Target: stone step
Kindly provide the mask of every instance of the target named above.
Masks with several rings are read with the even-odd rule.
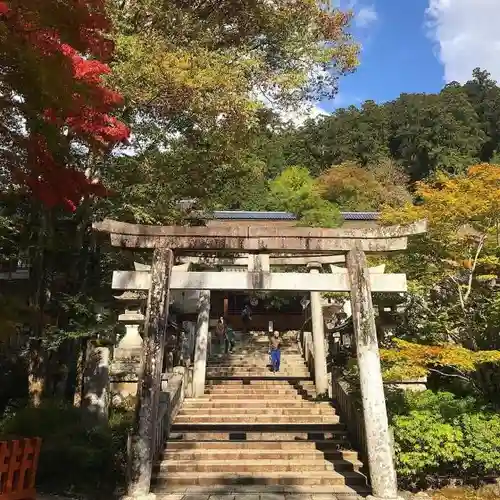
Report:
[[[205,392],[215,394],[254,394],[267,395],[270,397],[276,397],[280,395],[292,394],[298,397],[300,388],[299,386],[298,388],[291,384],[282,386],[274,387],[243,385],[236,385],[214,384],[205,387]]]
[[[308,372],[296,371],[283,371],[273,372],[270,370],[266,369],[264,370],[248,370],[243,371],[233,370],[219,370],[215,371],[211,370],[206,370],[206,380],[243,380],[247,381],[254,380],[273,380],[292,383],[298,383],[301,381],[313,381],[311,376]]]
[[[235,346],[234,350],[230,353],[220,352],[216,354],[212,354],[208,359],[210,361],[214,359],[219,359],[225,356],[239,356],[243,358],[247,359],[251,357],[257,358],[269,355],[269,344],[265,345],[245,348],[240,346]],[[280,351],[283,356],[289,356],[300,357],[303,359],[302,353],[297,349],[289,347],[283,347],[282,345]]]
[[[323,459],[313,458],[311,461],[301,457],[297,461],[297,456],[294,460],[265,460],[261,459],[253,460],[210,460],[194,461],[190,460],[182,461],[164,461],[159,464],[160,473],[163,472],[172,473],[185,471],[210,472],[215,472],[227,474],[265,473],[270,470],[274,472],[301,472],[324,471],[334,471],[334,464]]]
[[[313,380],[304,379],[296,380],[293,378],[289,380],[285,379],[281,380],[274,377],[262,378],[262,377],[254,379],[248,378],[237,378],[229,377],[231,378],[217,379],[210,379],[205,381],[207,386],[221,385],[244,386],[253,386],[269,388],[273,390],[280,387],[287,388],[298,386],[314,387],[315,385]]]
[[[206,381],[206,389],[211,390],[218,389],[222,391],[234,391],[245,390],[268,391],[271,395],[277,391],[296,390],[315,389],[315,385],[314,381],[301,378],[297,379],[272,377],[266,379],[236,378],[231,377],[219,378],[212,377]]]
[[[256,399],[273,400],[275,401],[283,399],[290,399],[303,400],[298,391],[292,389],[286,390],[281,389],[274,392],[275,393],[265,390],[248,390],[232,391],[228,390],[226,391],[218,389],[206,389],[204,394],[215,398],[224,399]],[[308,391],[311,397],[315,395],[315,391]]]
[[[265,460],[292,460],[299,457],[309,460],[319,459],[324,460],[324,454],[315,448],[305,449],[291,449],[287,450],[281,449],[267,449],[261,441],[261,448],[245,449],[219,449],[210,447],[193,449],[173,450],[167,447],[162,456],[162,460],[193,460],[197,461],[202,460],[256,460],[260,459]]]
[[[311,390],[315,390],[315,384],[314,380],[301,378],[279,377],[276,376],[263,379],[262,377],[257,378],[241,377],[215,377],[207,378],[205,388],[207,390],[212,390],[217,389],[221,391],[241,391],[245,390],[264,391],[268,391],[271,395],[278,391],[287,391],[291,390],[296,391]]]
[[[207,364],[207,370],[221,369],[230,370],[228,369],[239,370],[245,370],[249,369],[256,370],[265,370],[270,368],[271,363],[266,361],[261,363],[238,363],[233,364],[229,363],[221,364]],[[280,365],[280,370],[296,370],[300,371],[307,370],[307,366],[304,364],[285,363],[281,362]]]
[[[229,380],[240,381],[243,385],[247,385],[252,381],[273,381],[285,383],[292,385],[299,384],[303,382],[313,381],[309,373],[303,374],[299,374],[295,373],[291,375],[286,373],[280,372],[263,371],[258,373],[243,373],[231,372],[215,374],[206,372],[206,381],[221,380],[219,381]]]
[[[247,376],[252,376],[259,377],[266,376],[270,377],[274,374],[271,369],[267,367],[257,368],[215,368],[207,367],[206,372],[206,376],[236,376],[240,377]],[[310,378],[310,374],[306,368],[297,369],[281,368],[277,374],[280,376],[286,376],[298,378],[302,377],[307,379]]]
[[[193,414],[179,414],[175,420],[175,425],[189,424],[218,426],[220,424],[243,424],[247,425],[258,424],[264,424],[273,425],[284,424],[307,425],[316,424],[320,425],[325,424],[339,424],[339,417],[333,413],[329,415],[315,414],[317,415],[308,414],[297,415],[281,414],[274,414],[266,412],[265,414],[233,413],[229,415],[225,412],[221,415],[219,411],[215,414],[194,412]]]
[[[260,392],[256,391],[252,392],[240,392],[242,393],[233,392],[213,391],[207,390],[204,395],[204,397],[209,397],[213,400],[246,400],[250,399],[257,400],[273,400],[269,392]],[[308,401],[307,399],[303,399],[297,392],[289,391],[277,391],[274,395],[274,401],[277,401],[294,398],[298,401]],[[309,393],[309,397],[312,398],[316,397],[316,393]]]
[[[160,483],[152,488],[157,500],[180,500],[184,497],[192,499],[205,500],[210,497],[214,500],[222,497],[227,500],[259,500],[259,495],[263,500],[267,498],[271,500],[284,500],[285,498],[301,500],[311,500],[311,498],[320,498],[324,500],[358,500],[371,492],[368,488],[360,485],[345,486],[317,485],[312,486],[296,485],[288,485],[230,484],[215,486],[200,486],[172,485],[165,487]]]
[[[261,365],[269,362],[270,358],[270,354],[266,351],[255,356],[249,357],[244,355],[232,358],[228,358],[228,357],[216,359],[209,358],[207,361],[207,366],[234,365]],[[302,356],[298,356],[281,352],[281,361],[292,366],[303,366],[306,364],[304,359]]]
[[[243,350],[246,352],[239,352],[236,350],[230,353],[221,353],[213,354],[207,358],[208,362],[216,362],[214,363],[231,361],[232,362],[236,361],[240,362],[259,361],[264,360],[269,358],[269,345],[264,349],[258,349],[252,352],[252,348]],[[288,361],[303,363],[306,360],[300,351],[295,351],[292,349],[279,350]]]
[[[192,426],[185,426],[178,428],[173,428],[170,437],[171,441],[215,441],[213,440],[225,441],[243,440],[250,441],[291,441],[295,440],[312,441],[328,441],[331,446],[340,449],[349,449],[351,448],[346,431],[339,430],[335,431],[319,431],[305,432],[289,430],[268,430],[260,431],[256,429],[235,430],[231,431],[224,429],[219,430],[215,429],[209,429],[189,428]]]
[[[212,373],[206,373],[206,381],[215,381],[236,380],[244,382],[239,385],[248,385],[252,381],[272,381],[281,382],[285,384],[288,383],[288,386],[294,386],[303,382],[311,382],[313,381],[311,376],[307,374],[294,375],[286,374],[279,372],[274,373],[270,371],[265,372],[255,373],[243,373],[231,372],[214,374]],[[216,385],[212,383],[207,385]]]
[[[297,440],[258,440],[207,440],[193,441],[171,440],[167,442],[165,450],[175,452],[184,451],[194,453],[200,451],[219,451],[222,453],[243,453],[246,451],[261,451],[265,448],[266,451],[270,452],[275,450],[282,451],[304,452],[305,453],[319,450],[324,453],[332,454],[339,453],[338,458],[345,458],[350,457],[356,461],[358,456],[357,452],[349,449],[339,449],[337,441],[331,439],[327,440]]]
[[[242,394],[244,389],[256,391],[265,391],[270,395],[277,394],[277,391],[292,391],[297,396],[302,391],[315,390],[315,384],[311,381],[305,381],[298,383],[289,383],[285,381],[275,381],[281,383],[255,384],[250,383],[242,384],[225,383],[231,380],[212,380],[208,381],[205,390],[215,392]],[[295,397],[290,399],[297,399]]]
[[[220,460],[232,461],[245,460],[294,460],[298,458],[306,460],[328,460],[335,464],[335,470],[342,470],[352,468],[358,468],[362,466],[361,462],[357,461],[357,452],[344,452],[336,450],[324,453],[316,448],[304,449],[268,449],[263,442],[262,448],[246,449],[228,449],[206,448],[174,450],[168,449],[163,453],[163,460],[201,461],[206,460]]]
[[[215,472],[198,472],[194,471],[186,472],[174,472],[160,471],[156,478],[155,484],[161,483],[163,487],[167,487],[175,485],[199,485],[203,486],[216,485],[237,485],[241,484],[264,485],[307,485],[311,486],[318,485],[340,486],[354,484],[365,485],[365,479],[363,475],[353,472],[346,472],[342,473],[326,471],[310,471],[306,474],[300,474],[300,472],[276,472],[268,471],[264,473],[259,472],[253,473],[248,472],[239,474],[235,473],[231,474]]]
[[[319,416],[328,416],[336,414],[332,408],[324,407],[283,407],[279,408],[265,407],[241,407],[234,407],[231,412],[231,416],[238,415],[238,419],[242,418],[246,415],[252,418],[256,416],[263,415],[267,417],[288,417],[302,419],[302,417],[310,415]],[[178,414],[180,416],[199,416],[197,415],[219,416],[224,419],[227,418],[228,411],[228,407],[196,406],[191,406],[183,405]]]
[[[256,357],[268,354],[270,348],[269,341],[264,343],[255,345],[256,344],[246,344],[236,343],[234,347],[232,352],[226,354],[228,355],[237,355],[251,357]],[[280,351],[284,354],[288,354],[294,356],[302,356],[301,351],[294,345],[289,344],[285,345],[281,344]],[[223,356],[227,353],[219,351],[216,355]],[[209,359],[213,359],[215,355],[211,355]]]
[[[312,402],[299,399],[288,399],[269,401],[251,399],[245,400],[222,400],[215,398],[204,396],[203,398],[199,398],[192,400],[186,400],[183,406],[184,409],[202,409],[207,407],[225,409],[239,408],[258,409],[263,411],[266,409],[278,409],[282,408],[289,409],[309,409],[322,408],[335,413],[335,409],[329,402]]]

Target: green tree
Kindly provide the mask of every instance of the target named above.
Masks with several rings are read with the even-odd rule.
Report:
[[[293,166],[288,168],[284,171],[279,176],[269,183],[270,195],[268,203],[268,207],[273,210],[282,210],[292,212],[298,216],[301,224],[308,226],[335,227],[339,225],[341,220],[340,213],[337,207],[329,202],[323,199],[319,193],[316,185],[308,170],[304,167]]]
[[[476,68],[473,72],[473,76],[471,80],[466,83],[463,88],[475,110],[478,116],[481,127],[486,139],[481,145],[479,155],[480,161],[493,162],[493,156],[499,152],[500,148],[500,89],[495,81],[491,79],[491,75],[487,71]]]
[[[422,179],[439,169],[451,173],[462,173],[478,158],[478,153],[485,137],[481,129],[477,114],[462,90],[454,87],[447,87],[438,95],[412,94],[404,94],[390,106],[391,120],[391,155],[403,165],[414,180]]]

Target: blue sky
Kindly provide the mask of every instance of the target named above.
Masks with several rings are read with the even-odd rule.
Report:
[[[463,82],[470,78],[473,68],[479,66],[490,71],[495,79],[500,79],[500,30],[497,25],[500,14],[500,0],[339,0],[341,8],[352,8],[355,13],[352,29],[354,37],[362,44],[361,63],[355,73],[342,78],[339,85],[339,94],[334,101],[320,103],[321,108],[329,113],[336,108],[360,103],[368,99],[382,102],[394,99],[404,92],[438,92],[446,81],[457,80]]]

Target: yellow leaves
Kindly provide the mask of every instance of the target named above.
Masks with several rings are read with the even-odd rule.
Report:
[[[401,209],[384,208],[381,219],[384,224],[407,223],[420,219],[428,219],[428,234],[418,240],[428,245],[424,253],[429,257],[439,259],[444,266],[460,267],[471,270],[475,267],[476,259],[481,259],[484,253],[488,253],[490,247],[497,247],[499,239],[497,234],[500,221],[500,165],[481,164],[470,167],[465,175],[453,176],[439,172],[429,182],[420,182],[416,184],[416,198],[420,201],[418,205],[408,204]]]
[[[486,228],[491,226],[491,220],[497,220],[499,216],[500,200],[500,167],[496,165],[483,164],[470,167],[466,175],[453,177],[441,172],[437,173],[432,181],[416,183],[416,196],[424,202],[418,206],[412,208],[408,206],[402,211],[409,219],[427,217],[431,225],[450,224],[461,225],[470,224],[476,227],[478,222]],[[383,215],[385,220],[393,219],[398,214],[388,210]]]
[[[169,48],[163,39],[153,36],[130,35],[117,37],[116,54],[116,61],[113,67],[113,80],[129,102],[136,106],[160,106],[168,113],[185,110],[199,113],[212,118],[224,113],[246,114],[250,108],[249,88],[245,73],[250,70],[251,64],[248,60],[241,64],[231,64],[229,57],[214,51],[200,50],[196,52]]]
[[[475,352],[459,346],[448,344],[450,345],[433,346],[416,344],[399,339],[394,339],[394,348],[390,349],[381,349],[380,353],[382,362],[386,365],[386,370],[388,374],[392,374],[401,373],[407,371],[424,374],[431,368],[442,367],[449,367],[465,373],[474,372],[481,364],[488,363],[500,363],[500,351],[481,351]]]
[[[249,98],[253,90],[271,90],[277,101],[293,105],[304,96],[316,98],[324,93],[329,95],[336,90],[336,77],[341,73],[352,70],[357,64],[358,45],[352,42],[348,29],[350,16],[337,9],[326,11],[316,0],[290,0],[274,2],[233,2],[229,0],[208,0],[204,2],[153,2],[149,0],[135,0],[120,7],[111,6],[117,50],[112,77],[119,89],[134,103],[158,106],[164,103],[167,113],[181,109],[180,102],[184,100],[188,110],[194,105],[194,110],[200,114],[209,109],[213,114],[220,104],[219,113],[251,114],[255,109],[255,98]],[[318,71],[318,66],[326,71]]]

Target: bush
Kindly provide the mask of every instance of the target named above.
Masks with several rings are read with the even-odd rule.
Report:
[[[428,486],[433,480],[444,476],[467,479],[496,474],[500,471],[500,415],[496,414],[472,398],[459,398],[450,393],[426,391],[421,393],[395,393],[388,396],[388,408],[391,425],[394,433],[397,470],[401,486],[408,488]]]
[[[55,493],[73,493],[88,494],[93,498],[108,498],[124,483],[126,459],[126,439],[131,417],[125,413],[112,415],[108,426],[88,421],[88,416],[79,409],[71,406],[51,403],[37,408],[28,407],[19,410],[0,422],[0,435],[2,439],[12,439],[22,437],[41,437],[43,441],[37,477],[37,485],[40,490]]]

